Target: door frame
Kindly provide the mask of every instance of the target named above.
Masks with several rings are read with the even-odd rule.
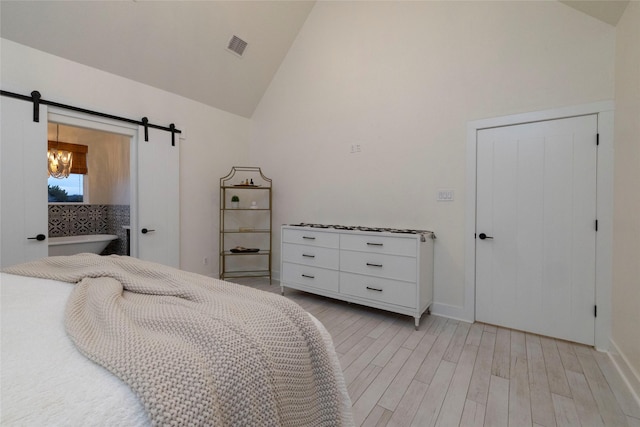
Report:
[[[62,124],[90,129],[123,135],[130,138],[129,169],[130,167],[130,226],[131,230],[138,230],[138,190],[137,179],[138,149],[139,134],[138,125],[126,123],[116,120],[88,114],[69,110],[57,107],[49,107],[47,118],[47,122],[52,121]],[[131,256],[138,257],[138,234],[131,231],[129,239]]]
[[[612,252],[613,212],[613,147],[614,125],[614,102],[609,100],[600,102],[553,109],[471,121],[467,125],[465,200],[465,291],[464,306],[452,313],[442,314],[467,320],[471,322],[475,321],[475,291],[476,253],[475,249],[476,217],[477,135],[478,130],[586,115],[597,114],[599,141],[596,175],[598,233],[596,233],[596,267],[595,300],[598,308],[595,323],[594,340],[596,349],[608,351],[610,345],[611,325]]]

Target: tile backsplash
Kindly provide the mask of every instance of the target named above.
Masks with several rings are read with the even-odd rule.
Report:
[[[120,237],[116,240],[112,241],[102,254],[106,255],[110,254],[127,255],[127,239],[126,230],[121,227],[130,224],[130,205],[95,205],[79,204],[75,205],[67,204],[48,204],[48,231],[49,237],[55,237],[77,235],[102,234],[114,234]]]

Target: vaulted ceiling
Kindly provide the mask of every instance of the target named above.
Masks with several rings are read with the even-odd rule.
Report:
[[[15,1],[1,0],[0,5],[0,35],[4,38],[71,60],[159,88],[244,117],[251,116],[316,1],[236,1]],[[623,12],[629,0],[597,0],[569,1],[563,3],[615,26]],[[225,49],[234,35],[249,43],[241,57]]]
[[[314,1],[11,1],[1,0],[0,5],[0,33],[2,37],[55,55],[178,94],[223,110],[246,117],[250,117],[313,7]],[[248,43],[242,58],[226,49],[230,40],[234,35]]]
[[[605,22],[611,25],[616,26],[619,20],[627,6],[630,0],[560,0],[560,2]]]

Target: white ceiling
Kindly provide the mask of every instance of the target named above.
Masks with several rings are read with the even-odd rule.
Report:
[[[65,58],[178,94],[214,107],[250,118],[316,1],[274,1],[268,0],[246,1],[16,1],[0,0],[0,35],[4,38]],[[561,1],[567,5],[615,26],[630,0]],[[249,43],[242,58],[227,51],[226,47],[233,34]]]
[[[630,0],[560,0],[560,2],[605,22],[611,25],[616,26]]]
[[[187,97],[220,109],[246,117],[250,117],[302,26],[315,2],[311,1],[11,1],[1,0],[0,5],[0,34],[4,38],[65,58]],[[225,49],[233,34],[249,44],[241,58]]]

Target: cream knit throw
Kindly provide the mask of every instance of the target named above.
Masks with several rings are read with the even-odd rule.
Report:
[[[299,306],[280,296],[129,257],[81,254],[67,257],[52,257],[4,269],[8,273],[78,283],[67,303],[65,325],[69,336],[82,353],[118,376],[134,390],[142,401],[153,425],[246,426],[335,426],[352,424],[349,415],[340,410],[342,397],[338,390],[338,379],[329,352],[319,332],[307,314]]]

